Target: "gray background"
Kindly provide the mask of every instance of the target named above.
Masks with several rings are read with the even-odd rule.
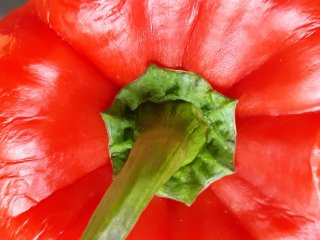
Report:
[[[13,9],[16,8],[26,2],[28,1],[26,0],[0,0],[0,17],[4,16],[7,13]]]

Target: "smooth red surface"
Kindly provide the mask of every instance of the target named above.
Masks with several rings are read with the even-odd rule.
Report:
[[[319,128],[320,113],[308,113],[310,114],[275,117],[254,117],[242,119],[238,119],[238,138],[236,156],[237,173],[214,183],[211,187],[220,199],[256,239],[302,239],[320,239],[320,223],[319,219],[320,213],[319,184],[319,163],[318,148],[313,145],[319,141]]]
[[[167,199],[154,198],[129,236],[129,240],[230,239],[287,239],[320,239],[319,158],[320,55],[320,0],[272,1],[256,0],[230,1],[192,0],[164,1],[160,0],[140,1],[34,0],[27,5],[5,17],[0,24],[0,239],[79,239],[96,205],[112,179],[107,150],[107,134],[99,113],[109,105],[120,87],[142,74],[149,63],[155,62],[162,66],[193,71],[202,75],[219,91],[238,98],[237,121],[236,174],[220,180],[202,193],[191,208]]]
[[[98,168],[105,164],[108,158],[107,146],[107,136],[104,124],[99,113],[111,102],[116,91],[114,85],[108,81],[66,43],[60,40],[55,33],[50,30],[34,16],[34,12],[29,9],[21,9],[1,22],[0,29],[1,36],[0,81],[1,86],[0,93],[0,135],[1,141],[0,150],[1,168],[0,187],[1,191],[0,206],[1,212],[0,216],[7,215],[16,216],[50,195],[56,190],[69,185],[85,174]]]
[[[309,37],[279,52],[268,61],[260,68],[251,74],[243,81],[239,85],[236,91],[241,97],[241,102],[238,107],[240,114],[244,116],[261,115],[273,115],[296,114],[312,111],[318,111],[320,98],[320,83],[319,79],[320,71],[320,47],[319,43],[320,35],[320,31],[316,31]],[[242,96],[240,92],[246,92]]]

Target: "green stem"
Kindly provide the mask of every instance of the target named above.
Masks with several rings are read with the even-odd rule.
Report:
[[[190,158],[194,158],[206,141],[206,127],[201,121],[201,117],[197,111],[191,104],[185,103],[175,103],[169,102],[160,105],[152,104],[151,103],[139,110],[136,120],[141,122],[143,130],[136,141],[132,149],[124,167],[116,177],[97,208],[83,236],[84,240],[102,239],[113,240],[118,240],[125,239],[143,211],[156,193],[170,178]]]

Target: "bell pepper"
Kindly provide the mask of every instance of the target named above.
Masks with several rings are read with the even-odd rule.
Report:
[[[143,75],[149,65],[153,63],[166,68],[194,72],[205,78],[213,88],[226,96],[238,99],[236,114],[237,133],[235,159],[236,172],[213,183],[199,195],[195,202],[189,207],[180,202],[155,196],[140,217],[127,239],[204,239],[320,239],[319,163],[320,49],[320,0],[273,1],[269,0],[219,1],[204,0],[152,1],[104,1],[31,0],[27,4],[7,15],[0,23],[0,239],[80,239],[95,209],[112,181],[112,168],[109,158],[107,132],[100,113],[109,108],[121,88]]]

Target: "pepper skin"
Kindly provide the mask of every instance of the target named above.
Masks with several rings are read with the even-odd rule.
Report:
[[[196,72],[208,80],[213,87],[228,96],[238,98],[237,121],[236,174],[221,179],[201,194],[191,207],[166,199],[155,197],[143,214],[128,239],[133,240],[153,239],[160,240],[198,239],[203,240],[222,239],[301,239],[320,240],[319,158],[320,56],[320,1],[310,0],[266,0],[220,1],[216,0],[140,1],[100,1],[34,0],[4,18],[0,24],[0,239],[79,239],[97,203],[112,180],[107,148],[107,134],[99,113],[109,106],[119,88],[143,74],[148,64],[156,63],[165,67]]]

